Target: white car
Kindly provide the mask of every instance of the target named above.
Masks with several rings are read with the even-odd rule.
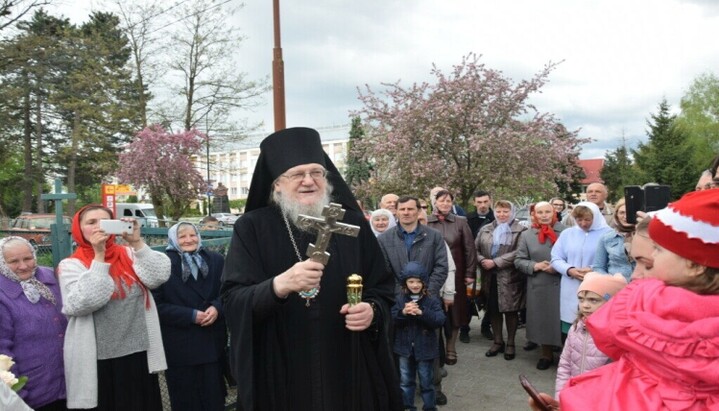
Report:
[[[222,225],[227,226],[232,226],[239,217],[239,216],[229,213],[212,213],[211,216],[217,218],[217,219]]]

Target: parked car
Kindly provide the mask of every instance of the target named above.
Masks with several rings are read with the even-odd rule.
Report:
[[[51,236],[51,224],[56,223],[56,216],[53,214],[23,214],[15,219],[8,230],[8,235],[13,235],[25,238],[35,247],[48,247],[52,245]],[[71,225],[71,218],[67,216],[63,216],[63,224]]]
[[[141,227],[158,227],[158,219],[152,204],[142,203],[115,203],[117,218],[128,217],[136,218]]]
[[[231,213],[213,213],[210,215],[216,218],[217,218],[220,223],[225,226],[232,226],[239,217],[239,216],[236,215]]]
[[[516,211],[515,215],[515,219],[519,221],[529,222],[531,223],[530,219],[530,215],[529,206],[524,206]]]

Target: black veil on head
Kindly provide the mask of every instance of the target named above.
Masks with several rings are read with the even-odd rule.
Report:
[[[328,172],[328,181],[333,186],[332,201],[342,204],[343,208],[359,211],[359,207],[350,189],[329,157],[323,150],[319,133],[315,129],[300,127],[281,130],[274,133],[264,139],[260,145],[260,154],[257,161],[250,187],[245,210],[247,212],[264,207],[269,205],[269,199],[273,190],[272,183],[281,175],[290,168],[300,165],[314,163],[322,165]]]

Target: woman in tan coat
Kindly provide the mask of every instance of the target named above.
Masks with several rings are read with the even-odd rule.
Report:
[[[495,221],[481,228],[475,241],[481,271],[482,291],[486,297],[494,335],[494,343],[484,355],[491,357],[503,352],[505,360],[512,360],[515,356],[515,337],[519,319],[518,312],[524,307],[526,290],[526,276],[514,267],[514,260],[516,256],[519,234],[527,229],[514,219],[514,206],[510,201],[500,200],[495,203],[494,208]],[[503,321],[507,325],[507,338],[506,347],[503,337]]]
[[[470,317],[466,292],[466,285],[471,284],[475,281],[477,264],[476,251],[471,231],[466,218],[452,214],[453,196],[449,191],[442,190],[437,193],[433,213],[428,219],[428,226],[441,232],[443,237],[449,248],[456,266],[455,277],[455,285],[456,293],[454,297],[454,304],[450,307],[447,320],[452,329],[451,334],[447,341],[446,363],[450,365],[457,363],[456,344],[460,327],[469,323]]]

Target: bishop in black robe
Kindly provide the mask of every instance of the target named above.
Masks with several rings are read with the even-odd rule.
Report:
[[[393,301],[394,279],[385,266],[381,250],[365,218],[330,160],[322,152],[324,165],[330,173],[328,177],[334,187],[333,201],[341,203],[347,210],[342,222],[362,227],[357,238],[333,234],[327,250],[331,256],[323,271],[319,293],[307,307],[304,299],[294,292],[284,299],[275,295],[272,279],[299,261],[278,205],[266,204],[271,183],[278,174],[298,164],[320,162],[301,158],[280,166],[273,172],[265,171],[265,178],[258,177],[268,159],[261,154],[252,184],[247,212],[236,222],[224,269],[222,295],[231,337],[231,362],[238,388],[238,410],[402,410],[401,395],[389,340],[390,308]],[[373,323],[365,331],[353,332],[347,329],[340,308],[347,303],[346,280],[352,273],[363,276],[363,301],[372,304],[374,311]],[[300,230],[290,223],[292,234],[303,259],[309,243],[316,241],[316,234]],[[291,137],[286,137],[281,151],[290,153],[306,150],[308,144],[299,142],[293,151]],[[253,195],[252,190],[262,186]]]

